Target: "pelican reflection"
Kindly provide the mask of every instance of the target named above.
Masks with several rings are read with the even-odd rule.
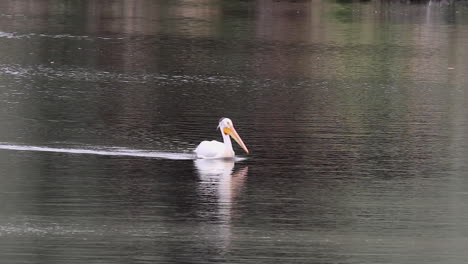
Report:
[[[206,197],[206,195],[210,196],[215,193],[219,204],[229,204],[229,207],[233,202],[233,200],[238,194],[243,185],[248,173],[248,167],[246,166],[235,171],[234,170],[234,165],[235,163],[233,159],[198,159],[194,161],[200,178],[199,186],[200,194]]]
[[[241,192],[248,173],[248,168],[247,166],[234,170],[235,165],[234,160],[216,159],[198,159],[194,161],[199,177],[199,182],[197,188],[199,197],[201,201],[200,205],[199,216],[207,220],[211,227],[205,238],[210,245],[216,245],[222,252],[228,250],[231,239],[231,230],[233,214],[233,207],[236,203],[236,198]]]

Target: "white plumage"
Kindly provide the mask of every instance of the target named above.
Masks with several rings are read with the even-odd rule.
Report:
[[[235,155],[232,145],[230,137],[232,137],[247,153],[249,152],[247,148],[238,134],[234,128],[232,121],[228,118],[221,118],[218,127],[220,129],[223,139],[223,143],[214,140],[210,141],[204,141],[199,144],[195,150],[196,157],[200,159],[208,159],[229,158],[233,158]]]

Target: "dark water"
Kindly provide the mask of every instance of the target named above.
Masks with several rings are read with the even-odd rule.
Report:
[[[156,1],[9,1],[0,2],[0,260],[4,263],[468,263],[468,135],[468,6],[463,2],[434,2],[402,3],[398,1],[243,1],[200,0]],[[203,139],[221,139],[216,127],[219,117],[230,116],[251,153],[247,156],[236,146],[237,155],[248,158],[234,162],[192,161],[191,151]]]

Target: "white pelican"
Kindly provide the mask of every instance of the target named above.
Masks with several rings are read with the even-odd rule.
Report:
[[[221,118],[219,122],[218,128],[220,129],[223,139],[223,143],[214,140],[212,141],[202,141],[195,150],[196,157],[200,159],[206,159],[229,158],[234,158],[235,154],[232,147],[230,136],[243,148],[246,153],[250,153],[240,137],[237,133],[233,125],[232,121],[228,118]]]

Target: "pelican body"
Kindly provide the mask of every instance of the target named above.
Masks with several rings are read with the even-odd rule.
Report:
[[[220,129],[223,139],[223,143],[214,140],[210,141],[203,141],[199,144],[195,150],[196,157],[199,159],[209,159],[230,158],[234,158],[235,154],[232,145],[231,141],[231,137],[243,148],[246,153],[250,153],[240,137],[237,133],[233,125],[232,121],[228,118],[221,118],[219,122],[218,128]]]

